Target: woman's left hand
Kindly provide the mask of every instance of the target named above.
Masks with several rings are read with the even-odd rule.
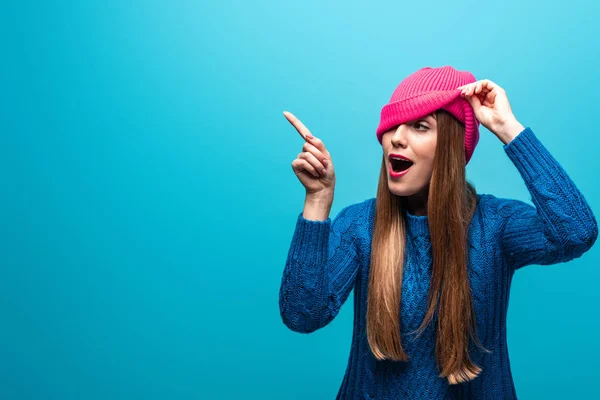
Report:
[[[461,86],[457,88],[462,90],[461,95],[469,101],[479,122],[498,137],[506,145],[525,128],[517,120],[514,115],[504,89],[488,79],[484,79],[465,85]]]

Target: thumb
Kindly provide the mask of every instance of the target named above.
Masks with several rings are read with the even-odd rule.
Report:
[[[476,114],[481,106],[481,103],[477,95],[474,95],[466,97],[467,100],[473,108]]]

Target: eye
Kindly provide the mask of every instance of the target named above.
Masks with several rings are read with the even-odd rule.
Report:
[[[418,122],[416,123],[412,126],[416,126],[414,127],[420,126],[424,128],[424,129],[421,130],[423,131],[428,129],[428,126],[425,125]],[[419,130],[418,128],[417,130]]]

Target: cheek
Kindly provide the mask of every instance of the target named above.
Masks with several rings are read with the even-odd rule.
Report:
[[[424,164],[424,169],[423,173],[427,180],[429,181],[431,178],[433,174],[433,160],[432,160],[425,165]]]
[[[432,161],[434,157],[437,145],[437,136],[433,136],[426,144],[426,152],[428,156]]]
[[[423,180],[427,181],[430,180],[433,173],[433,160],[425,159],[421,159],[420,161],[417,169],[415,169],[416,174],[413,176],[419,180]]]
[[[435,141],[426,144],[428,145],[422,146],[418,155],[419,159],[419,175],[426,180],[431,179],[434,163],[436,146]]]
[[[419,160],[424,164],[432,164],[435,157],[436,147],[436,138],[432,137],[422,141],[417,144],[419,145],[414,147],[414,148]]]

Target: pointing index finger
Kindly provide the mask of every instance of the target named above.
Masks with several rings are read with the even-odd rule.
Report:
[[[313,136],[312,135],[306,126],[295,116],[291,113],[287,111],[282,112],[286,118],[296,129],[300,135],[304,140],[308,142]]]
[[[330,160],[331,156],[324,144],[319,138],[314,137],[302,122],[291,113],[287,111],[284,111],[284,114],[288,120],[296,129],[306,142],[312,144],[318,149]]]

